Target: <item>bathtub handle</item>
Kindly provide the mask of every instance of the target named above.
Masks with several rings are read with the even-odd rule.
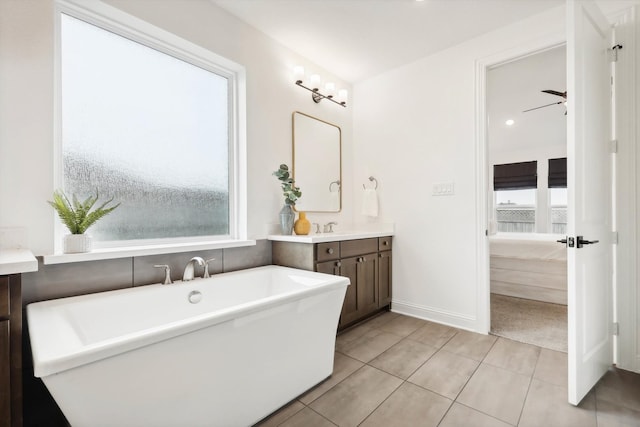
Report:
[[[209,263],[216,260],[217,259],[213,258],[205,261],[205,268],[203,276],[203,278],[209,278],[211,277],[209,271]]]
[[[155,268],[164,268],[165,270],[165,277],[163,283],[163,285],[171,284],[173,283],[171,279],[171,274],[169,265],[154,265]]]

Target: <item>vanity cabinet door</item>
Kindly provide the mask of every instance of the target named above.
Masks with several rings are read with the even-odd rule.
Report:
[[[378,260],[376,252],[364,255],[341,260],[340,275],[350,279],[351,285],[347,288],[340,321],[340,326],[344,326],[357,320],[378,309],[378,286],[377,282],[378,278],[377,270],[378,266]]]
[[[0,321],[0,427],[9,427],[11,424],[11,383],[10,360],[10,339],[9,320]]]
[[[334,275],[341,275],[340,273],[341,261],[326,261],[328,262],[316,263],[316,271],[322,273]]]
[[[383,307],[388,305],[391,303],[392,295],[392,252],[390,251],[379,252],[379,260],[378,271],[379,281],[378,279],[379,287],[379,298],[378,307]]]
[[[352,322],[360,317],[358,290],[358,267],[357,258],[353,257],[342,260],[339,275],[349,278],[350,284],[347,288],[340,318],[339,326],[341,327]]]
[[[358,286],[360,290],[360,303],[362,310],[360,315],[364,316],[375,311],[379,308],[379,294],[378,271],[378,253],[371,253],[356,258],[359,265],[358,276]]]

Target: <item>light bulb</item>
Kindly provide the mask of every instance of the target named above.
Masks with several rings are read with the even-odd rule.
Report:
[[[505,123],[507,126],[511,126],[516,122],[513,119],[509,119],[505,121]]]
[[[319,75],[318,74],[314,74],[310,76],[310,87],[315,90],[316,88],[317,90],[320,86],[321,80]]]
[[[346,103],[347,101],[348,96],[348,92],[346,89],[342,89],[338,91],[338,102],[342,103]]]
[[[327,82],[325,85],[325,86],[326,95],[329,97],[333,97],[335,94],[335,84],[331,82]]]
[[[293,71],[295,80],[298,81],[302,82],[304,79],[304,67],[302,66],[295,66]]]

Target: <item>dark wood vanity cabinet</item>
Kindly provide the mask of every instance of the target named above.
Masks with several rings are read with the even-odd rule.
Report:
[[[378,274],[379,304],[381,307],[389,305],[391,303],[392,295],[392,262],[391,237],[379,238],[380,246],[378,256]]]
[[[348,277],[352,283],[347,289],[339,323],[339,329],[347,327],[385,307],[389,306],[391,302],[391,237],[374,238],[311,244],[274,241],[272,248],[273,264],[299,268]]]
[[[0,275],[0,427],[13,427],[22,426],[22,358],[21,354],[22,336],[22,320],[20,275]]]

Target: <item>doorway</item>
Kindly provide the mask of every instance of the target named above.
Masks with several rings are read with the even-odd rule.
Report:
[[[566,47],[559,45],[492,66],[487,69],[487,148],[489,181],[487,199],[489,224],[490,332],[495,335],[557,351],[567,352],[567,255],[565,246],[556,242],[566,234],[567,216],[567,193],[566,160],[567,156],[566,91]]]

